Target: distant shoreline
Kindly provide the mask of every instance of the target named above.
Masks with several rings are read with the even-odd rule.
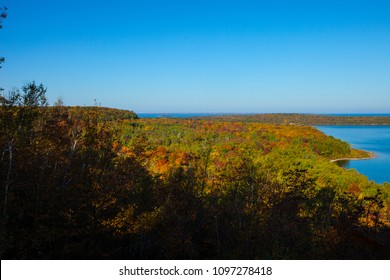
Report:
[[[390,126],[390,114],[316,114],[294,113],[138,113],[137,115],[141,118],[178,118],[201,119],[246,122],[254,122],[285,125],[289,124],[315,126]]]
[[[341,158],[330,160],[330,162],[346,161],[349,160],[367,160],[376,158],[376,157],[375,153],[371,152],[368,152],[370,156],[371,157],[357,158]]]

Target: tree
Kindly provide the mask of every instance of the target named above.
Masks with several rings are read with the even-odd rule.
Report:
[[[8,160],[4,191],[3,208],[3,218],[5,221],[7,214],[7,205],[9,189],[11,184],[11,177],[12,173],[14,152],[16,147],[21,141],[23,137],[29,137],[34,122],[35,122],[39,115],[38,107],[47,106],[47,100],[45,95],[46,89],[42,84],[38,85],[34,82],[31,82],[22,87],[22,93],[17,89],[12,90],[6,98],[2,96],[0,116],[0,140],[2,153],[8,155]]]
[[[6,14],[7,9],[5,6],[4,8],[0,8],[0,29],[2,29],[2,25],[3,19],[5,19],[7,16],[7,12]],[[0,56],[0,70],[2,66],[1,65],[5,61],[4,57],[2,57]],[[0,86],[0,93],[3,90]]]
[[[47,105],[47,101],[46,94],[47,89],[43,86],[43,84],[38,85],[34,82],[32,82],[27,84],[22,87],[23,94],[21,97],[23,102],[23,106],[34,108]]]
[[[7,8],[8,7],[2,7],[4,8],[0,8],[0,29],[2,28],[2,24],[3,18],[4,20],[7,16],[7,12],[6,14]]]
[[[64,102],[62,97],[58,97],[55,103],[54,102],[54,106],[59,106],[60,107],[64,106]]]

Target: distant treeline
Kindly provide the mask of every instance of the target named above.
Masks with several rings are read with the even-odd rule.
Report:
[[[262,123],[279,124],[313,125],[390,125],[390,116],[337,116],[310,114],[255,114],[253,115],[238,115],[218,116],[214,116],[202,117],[202,118],[226,121],[256,122]]]
[[[79,118],[86,118],[92,116],[90,115],[95,115],[99,121],[113,121],[129,119],[138,119],[138,116],[133,111],[116,109],[104,107],[92,106],[53,106],[51,107],[43,107],[42,109],[50,112],[55,111],[60,113],[68,114],[71,116],[76,116]]]

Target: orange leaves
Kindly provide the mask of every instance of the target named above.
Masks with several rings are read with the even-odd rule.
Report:
[[[113,150],[117,150],[119,146],[119,142],[118,141],[114,141],[112,144],[112,146]]]
[[[190,160],[192,159],[191,155],[182,151],[177,151],[179,152],[173,153],[173,157],[175,160],[175,164],[178,165],[188,165]]]
[[[361,190],[358,183],[352,183],[348,188],[348,192],[353,194],[355,197],[359,196],[359,195],[361,192]]]
[[[158,159],[155,165],[154,171],[157,173],[162,174],[166,173],[169,169],[170,165],[168,161],[165,159]]]
[[[153,163],[154,161],[154,165],[152,169],[154,173],[161,174],[162,174],[166,173],[169,169],[169,162],[167,158],[167,151],[165,147],[160,146],[153,152],[151,160]]]
[[[159,157],[163,157],[167,155],[167,151],[165,147],[161,146],[159,146],[155,151],[154,156]]]
[[[133,151],[131,151],[133,150],[127,147],[123,146],[122,146],[119,151],[118,154],[126,157],[127,156],[133,156],[135,155]],[[115,141],[113,145],[115,145],[116,142]]]
[[[57,122],[57,125],[60,127],[66,127],[67,126],[67,122],[65,120],[61,120]]]
[[[190,153],[188,153],[179,150],[175,151],[170,151],[166,148],[162,146],[158,146],[150,155],[148,165],[148,167],[151,173],[157,174],[164,178],[167,177],[170,170],[180,167],[184,167],[186,169],[193,157]]]

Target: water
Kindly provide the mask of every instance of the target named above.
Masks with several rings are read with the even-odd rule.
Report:
[[[342,166],[346,168],[354,168],[360,173],[366,175],[371,180],[373,180],[378,183],[390,182],[390,126],[317,126],[318,129],[331,136],[341,139],[350,143],[353,148],[369,151],[375,153],[376,158],[367,160],[348,160],[337,162]]]

